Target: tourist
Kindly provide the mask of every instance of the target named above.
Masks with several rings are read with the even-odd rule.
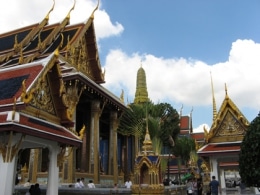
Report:
[[[32,190],[31,195],[41,195],[41,190],[39,186],[39,183],[37,183],[34,185],[34,189]]]
[[[88,187],[89,188],[95,188],[95,185],[92,180],[89,180]]]
[[[80,183],[81,188],[84,188],[85,187],[84,182],[84,178],[81,178]]]
[[[192,195],[193,193],[193,187],[191,179],[188,179],[188,183],[187,181],[186,187],[187,195]]]
[[[219,183],[216,179],[215,176],[212,176],[212,179],[210,183],[209,184],[209,185],[211,189],[211,195],[218,195],[218,192],[222,193],[221,192]]]
[[[29,189],[26,193],[25,195],[32,195],[33,193],[34,187],[36,186],[32,185],[31,185]]]
[[[73,187],[77,188],[81,188],[80,180],[81,182],[80,178],[78,178],[76,184],[75,182],[75,186]]]
[[[132,184],[132,183],[129,178],[125,183],[125,187],[127,188],[131,188]]]

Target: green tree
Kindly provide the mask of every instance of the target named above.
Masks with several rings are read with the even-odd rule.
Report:
[[[257,117],[251,122],[242,142],[239,157],[239,171],[243,184],[244,182],[247,186],[251,186],[260,187],[260,134],[260,112]]]
[[[169,146],[169,136],[171,136],[174,140],[180,131],[179,126],[179,116],[177,110],[173,109],[171,105],[167,103],[160,103],[156,105],[150,102],[143,104],[131,104],[126,112],[122,116],[120,120],[119,126],[117,131],[124,135],[134,135],[140,137],[142,140],[145,133],[147,123],[148,127],[151,138],[158,137],[162,142],[163,146]],[[146,124],[146,120],[148,120],[147,122]]]
[[[175,142],[175,146],[172,148],[172,152],[176,157],[180,157],[185,164],[186,165],[190,158],[190,155],[192,151],[195,151],[195,143],[193,139],[189,137],[185,136],[181,136],[183,137],[178,137]]]

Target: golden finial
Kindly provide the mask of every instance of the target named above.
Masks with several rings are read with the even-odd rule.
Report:
[[[98,4],[97,5],[93,11],[90,17],[90,18],[94,19],[94,12],[98,9],[100,1],[99,3],[99,0],[98,0]]]
[[[124,103],[124,90],[122,89],[120,97],[120,101]]]
[[[83,139],[86,127],[85,126],[84,124],[83,126],[79,133],[79,137],[82,141]]]
[[[204,125],[203,127],[205,140],[207,144],[208,143],[209,137],[209,133]]]
[[[21,100],[25,103],[26,103],[30,102],[33,97],[33,94],[35,90],[33,88],[29,94],[26,92],[26,85],[25,82],[26,82],[25,78],[22,82],[22,89]]]
[[[50,13],[54,10],[55,3],[55,0],[53,0],[53,5],[49,12],[47,14],[45,18],[48,22],[49,19],[49,17]]]
[[[70,10],[69,13],[68,13],[66,18],[70,19],[70,14],[72,11],[73,9],[74,11],[76,0],[74,0],[74,2],[73,6]]]
[[[228,99],[229,98],[228,95],[227,90],[227,86],[225,82],[225,98]]]

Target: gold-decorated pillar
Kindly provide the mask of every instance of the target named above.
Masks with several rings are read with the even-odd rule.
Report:
[[[90,162],[89,166],[90,173],[93,173],[93,177],[94,183],[99,183],[100,181],[100,162],[99,155],[100,157],[99,148],[99,141],[100,137],[99,128],[100,107],[100,101],[96,100],[93,100],[91,106],[91,118],[90,137]]]
[[[110,115],[110,127],[109,144],[109,175],[113,175],[114,176],[113,181],[114,179],[114,183],[118,183],[118,171],[117,154],[117,130],[116,132],[118,121],[117,116],[117,112],[111,112]]]
[[[29,167],[28,171],[30,180],[34,183],[37,182],[38,164],[39,166],[39,157],[40,149],[31,149],[30,152],[30,156]]]

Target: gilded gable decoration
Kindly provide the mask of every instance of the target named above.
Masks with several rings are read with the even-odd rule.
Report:
[[[40,81],[37,87],[34,92],[34,97],[32,101],[31,100],[31,105],[41,110],[45,111],[54,115],[55,113],[55,111],[50,90],[50,88],[48,78],[44,78],[44,79]]]
[[[214,120],[209,132],[204,128],[205,140],[206,138],[206,143],[211,142],[216,142],[235,141],[242,141],[244,135],[245,135],[247,127],[250,124],[237,107],[229,97],[227,92],[227,88],[225,83],[225,98],[217,114],[214,118]]]
[[[65,84],[65,92],[66,93],[62,94],[62,99],[64,104],[67,108],[67,117],[71,120],[74,113],[76,107],[80,97],[83,91],[84,90],[86,89],[86,85],[82,83],[78,80],[72,80],[66,83]]]
[[[232,114],[230,111],[228,111],[225,116],[224,120],[220,126],[220,128],[217,134],[216,135],[216,136],[231,135],[229,136],[236,135],[243,135],[245,133],[245,129],[243,129],[241,125]]]
[[[25,103],[29,103],[32,99],[33,97],[34,89],[27,93],[26,89],[27,91],[26,84],[26,80],[23,80],[22,84],[22,88],[21,101],[23,101]]]
[[[75,67],[77,71],[83,72],[84,74],[89,76],[90,78],[94,78],[94,76],[90,69],[89,59],[87,55],[88,52],[87,51],[86,40],[84,39],[80,39],[78,44],[72,46],[69,44],[67,45],[68,51],[66,54],[66,59],[71,65]]]

